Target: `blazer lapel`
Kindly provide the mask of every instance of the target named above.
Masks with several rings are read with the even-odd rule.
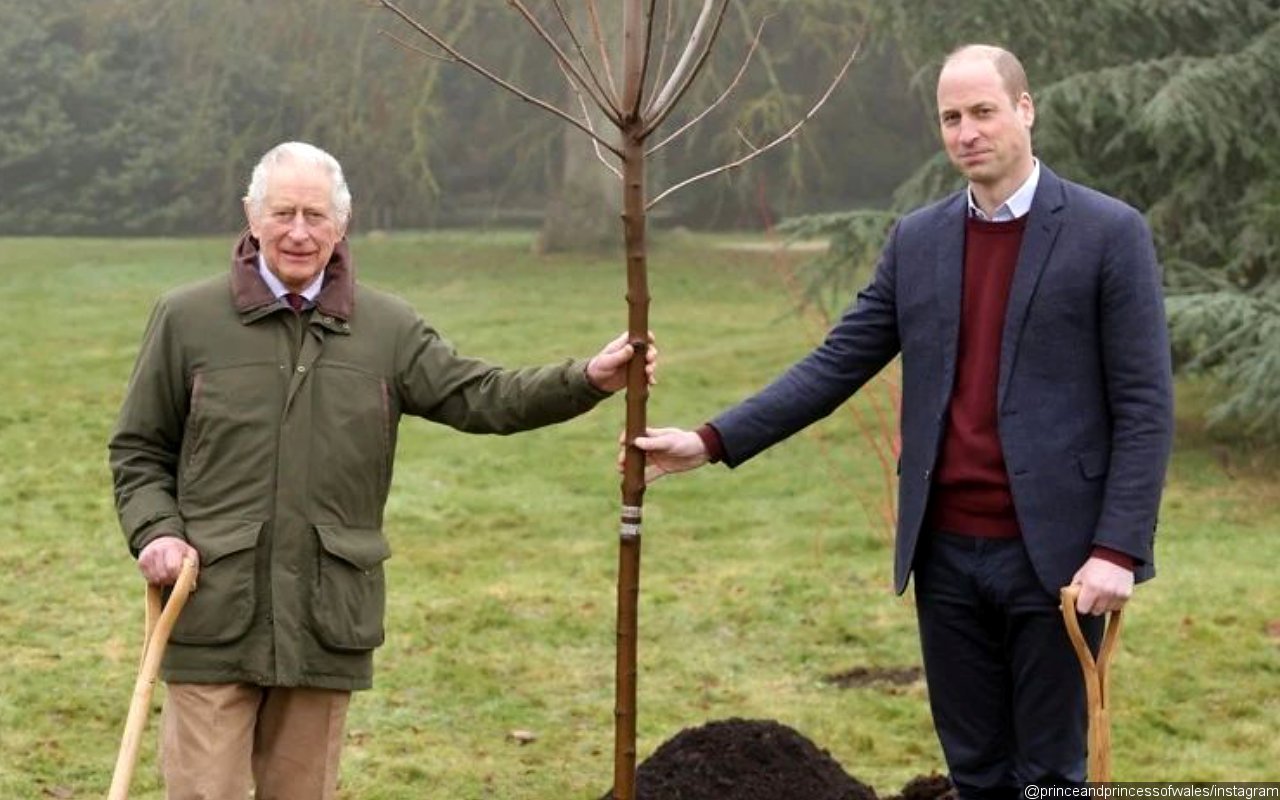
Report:
[[[941,208],[936,247],[935,282],[935,296],[938,304],[939,340],[941,344],[943,373],[939,386],[940,402],[945,404],[951,393],[955,376],[960,319],[962,307],[965,234],[965,225],[968,207],[965,193],[961,192]]]
[[[1033,200],[1010,291],[1002,334],[997,402],[997,409],[1002,407],[1017,351],[1017,347],[1036,288],[1050,256],[1063,222],[1061,211],[1065,205],[1065,193],[1060,179],[1042,164],[1040,180]]]

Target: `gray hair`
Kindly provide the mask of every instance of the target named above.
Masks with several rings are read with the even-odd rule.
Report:
[[[293,141],[279,144],[265,153],[253,170],[245,200],[255,214],[261,212],[265,201],[266,186],[269,175],[277,165],[288,162],[301,163],[317,166],[325,171],[331,179],[332,185],[331,203],[339,223],[345,227],[351,217],[351,195],[340,164],[333,156],[318,147],[304,142]]]

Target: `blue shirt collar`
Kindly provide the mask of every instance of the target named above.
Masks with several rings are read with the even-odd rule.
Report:
[[[970,216],[984,221],[1001,222],[1013,221],[1029,213],[1038,184],[1041,170],[1039,161],[1035,158],[1032,172],[1020,187],[1002,204],[995,211],[991,216],[986,215],[976,203],[971,188],[966,191]]]

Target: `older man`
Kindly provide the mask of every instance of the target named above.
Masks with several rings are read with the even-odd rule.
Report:
[[[734,467],[830,413],[899,353],[902,366],[900,497],[894,584],[901,593],[913,573],[923,654],[934,724],[960,797],[1016,797],[1028,783],[1083,781],[1085,774],[1085,697],[1080,672],[1057,608],[1060,587],[1079,586],[1077,607],[1096,646],[1101,614],[1124,606],[1136,581],[1152,576],[1155,523],[1172,436],[1171,374],[1160,277],[1150,234],[1140,213],[1119,201],[1058,177],[1033,157],[1030,136],[1036,113],[1023,69],[1012,53],[994,46],[961,47],[945,61],[937,85],[938,122],[946,154],[968,181],[967,189],[905,216],[891,233],[873,278],[819,347],[763,391],[696,430],[658,429],[635,443],[649,453],[653,474],[688,470],[719,459]]]
[[[408,413],[473,433],[512,433],[566,420],[590,409],[622,385],[633,348],[620,336],[588,361],[509,371],[461,356],[402,300],[358,284],[345,235],[352,202],[340,165],[332,156],[308,144],[291,142],[269,150],[255,169],[243,204],[250,228],[235,245],[229,274],[171,291],[155,306],[109,449],[119,519],[143,577],[153,584],[172,584],[185,557],[199,559],[199,583],[174,630],[163,670],[168,686],[162,726],[162,762],[169,800],[243,800],[255,784],[257,800],[316,800],[334,797],[349,692],[371,686],[373,650],[383,642],[384,560],[391,554],[382,527],[400,417]],[[651,377],[655,350],[648,347],[647,369]]]

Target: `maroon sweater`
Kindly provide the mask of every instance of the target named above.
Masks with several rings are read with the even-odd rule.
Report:
[[[998,432],[997,395],[1002,334],[1011,284],[1026,224],[1026,215],[1011,222],[992,222],[971,218],[967,220],[960,330],[957,347],[956,379],[948,411],[948,423],[940,454],[925,528],[987,538],[1009,538],[1021,536]],[[1094,547],[1091,554],[1131,570],[1135,565],[1131,556],[1102,547]]]
[[[927,528],[983,537],[1015,537],[1020,535],[997,428],[997,395],[1001,341],[1007,303],[1027,217],[1009,222],[989,222],[970,217],[966,224],[962,304],[957,351],[956,377],[948,412],[948,422],[936,469]]]

